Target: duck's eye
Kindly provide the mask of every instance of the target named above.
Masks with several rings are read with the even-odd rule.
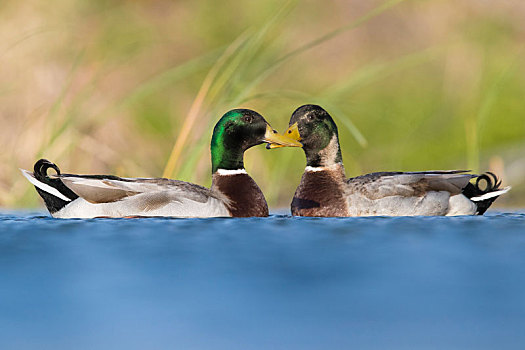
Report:
[[[253,117],[248,115],[244,115],[246,116],[243,116],[242,120],[246,123],[251,123],[253,121]]]
[[[311,113],[306,116],[306,120],[309,122],[311,122],[315,119],[315,115]]]

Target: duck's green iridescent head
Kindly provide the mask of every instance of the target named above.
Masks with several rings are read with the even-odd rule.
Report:
[[[253,110],[245,109],[235,109],[226,113],[217,123],[214,128],[211,143],[212,172],[216,172],[219,169],[235,170],[244,168],[243,161],[243,155],[246,150],[263,142],[270,143],[275,143],[279,145],[301,147],[300,143],[294,140],[279,134],[274,130],[271,127],[262,116]]]
[[[294,111],[289,122],[289,129],[283,134],[289,137],[301,142],[303,148],[307,159],[307,165],[315,167],[322,166],[329,166],[333,164],[342,162],[342,158],[339,143],[337,126],[331,116],[322,107],[315,105],[303,105]]]

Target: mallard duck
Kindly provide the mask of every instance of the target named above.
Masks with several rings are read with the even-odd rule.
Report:
[[[482,215],[497,197],[507,192],[511,187],[500,188],[501,181],[492,173],[477,175],[460,170],[409,172],[378,172],[347,179],[342,161],[337,127],[331,116],[322,108],[316,105],[305,105],[298,108],[291,117],[288,130],[284,134],[302,143],[306,158],[306,168],[291,204],[292,215],[299,216],[339,217],[356,216],[397,216],[472,215],[477,214]],[[268,144],[268,148],[281,147],[285,145]],[[486,183],[483,189],[479,186]]]
[[[109,175],[84,175],[62,174],[57,166],[48,160],[42,159],[36,162],[33,173],[22,169],[23,174],[35,187],[52,216],[58,218],[131,217],[140,216],[195,217],[233,217],[268,216],[268,207],[263,193],[244,168],[243,157],[246,150],[264,142],[270,142],[285,146],[301,146],[298,142],[281,135],[271,128],[261,115],[249,109],[235,109],[226,113],[214,127],[211,143],[212,175],[212,184],[210,189],[191,183],[163,178],[125,178]],[[49,168],[56,170],[56,175],[47,175]]]

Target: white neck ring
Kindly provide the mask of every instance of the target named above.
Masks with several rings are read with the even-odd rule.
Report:
[[[306,166],[305,168],[305,172],[316,172],[323,171],[334,170],[343,164],[339,163],[335,163],[335,164],[328,166],[314,167],[310,166]]]
[[[215,172],[219,175],[227,175],[225,176],[234,175],[243,174],[247,174],[246,170],[244,168],[238,169],[220,169],[220,168]]]

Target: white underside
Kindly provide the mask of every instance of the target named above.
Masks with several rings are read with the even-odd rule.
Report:
[[[91,203],[79,197],[57,212],[51,215],[57,218],[84,218],[107,217],[130,217],[135,216],[192,218],[199,217],[227,217],[231,216],[225,205],[217,199],[210,197],[207,202],[203,203],[185,199],[178,201],[172,201],[161,207],[151,210],[143,206],[147,199],[143,198],[151,194],[139,194],[119,201],[108,203]]]
[[[449,204],[447,214],[445,215],[449,216],[472,215],[476,214],[477,208],[476,204],[471,200],[462,194],[458,194],[449,198]]]

